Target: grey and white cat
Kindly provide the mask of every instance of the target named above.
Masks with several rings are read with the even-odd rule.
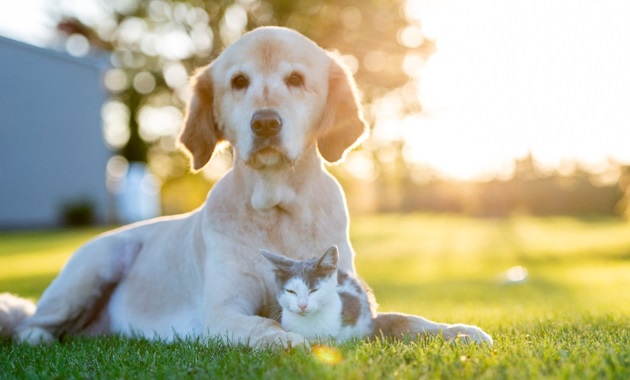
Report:
[[[321,338],[334,338],[338,343],[353,338],[363,338],[373,335],[373,322],[376,315],[376,304],[371,291],[355,274],[338,269],[337,265],[339,252],[336,246],[332,246],[319,258],[297,261],[262,249],[261,254],[273,264],[277,288],[277,299],[282,309],[281,324],[287,331],[299,334],[310,340]]]

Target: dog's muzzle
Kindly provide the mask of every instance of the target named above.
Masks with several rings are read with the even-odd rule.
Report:
[[[269,167],[277,165],[288,161],[283,148],[280,136],[283,124],[280,116],[276,111],[268,109],[264,109],[255,112],[251,120],[250,126],[254,136],[253,147],[248,162],[249,165],[255,168]]]

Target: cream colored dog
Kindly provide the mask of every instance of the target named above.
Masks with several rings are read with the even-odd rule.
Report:
[[[366,137],[367,129],[362,117],[353,79],[337,58],[301,35],[288,29],[269,27],[250,32],[229,47],[212,63],[198,72],[193,81],[193,91],[180,141],[191,156],[194,169],[199,170],[209,161],[218,143],[229,142],[234,150],[234,167],[214,187],[204,205],[192,213],[135,224],[98,237],[78,250],[43,294],[33,315],[22,323],[15,333],[19,340],[35,343],[54,339],[65,333],[119,334],[171,340],[176,337],[217,336],[228,342],[258,346],[272,344],[288,345],[305,343],[303,337],[286,331],[265,313],[276,302],[273,272],[258,252],[262,248],[285,253],[296,259],[304,259],[333,245],[339,246],[339,268],[354,272],[352,249],[348,237],[348,217],[343,193],[339,185],[324,169],[322,159],[332,163],[342,160],[346,151]],[[464,335],[477,342],[492,342],[490,336],[475,326],[438,324],[418,317],[391,313],[379,315],[376,321],[377,334],[388,336],[442,334],[448,339]]]

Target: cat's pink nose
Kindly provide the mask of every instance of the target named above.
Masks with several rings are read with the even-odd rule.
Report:
[[[298,307],[303,311],[307,308],[308,304],[298,304]]]

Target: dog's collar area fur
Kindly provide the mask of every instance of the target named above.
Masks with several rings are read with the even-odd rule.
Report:
[[[267,214],[279,209],[290,212],[296,202],[297,195],[304,186],[308,186],[305,182],[316,180],[316,177],[299,175],[300,172],[312,173],[314,165],[321,169],[322,162],[313,146],[296,160],[278,167],[258,169],[253,168],[245,162],[235,163],[235,175],[243,175],[245,188],[249,198],[251,207],[256,211],[262,214]]]
[[[287,210],[293,202],[296,196],[296,192],[290,187],[283,183],[284,181],[278,178],[273,179],[267,178],[260,178],[256,181],[252,190],[252,194],[250,199],[251,205],[256,211],[265,214],[270,212],[276,208]]]

